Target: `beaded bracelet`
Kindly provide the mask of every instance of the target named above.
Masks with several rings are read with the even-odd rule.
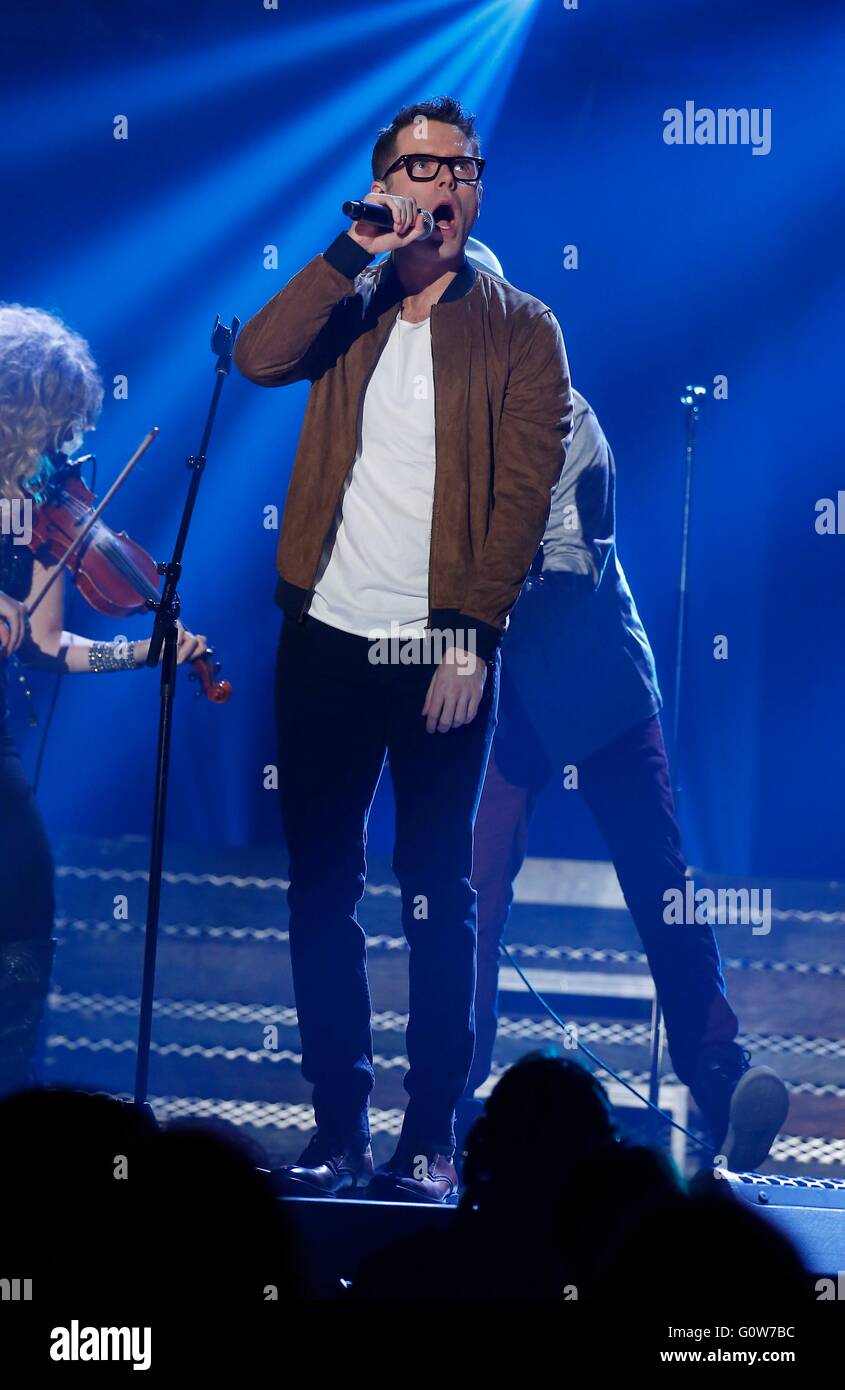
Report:
[[[136,669],[135,648],[135,643],[127,643],[122,639],[111,643],[93,642],[89,648],[89,669],[95,673],[122,670]],[[116,655],[119,647],[126,654]]]

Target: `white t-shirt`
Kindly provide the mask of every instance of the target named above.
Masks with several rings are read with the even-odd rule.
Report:
[[[361,412],[357,455],[344,484],[333,527],[323,551],[309,611],[313,616],[331,626],[362,636],[391,632],[391,623],[400,624],[402,631],[424,634],[428,615],[429,560],[435,468],[434,386],[429,319],[413,324],[398,316],[367,387]]]

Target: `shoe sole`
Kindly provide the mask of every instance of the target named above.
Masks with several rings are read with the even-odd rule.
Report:
[[[766,1160],[789,1110],[789,1100],[786,1088],[779,1076],[769,1067],[752,1067],[740,1080],[731,1099],[729,1127],[722,1147],[727,1167],[734,1172],[754,1171]]]
[[[457,1192],[453,1191],[443,1197],[427,1197],[420,1194],[418,1190],[408,1188],[402,1185],[401,1179],[391,1180],[380,1175],[371,1182],[367,1195],[371,1200],[379,1200],[441,1206],[449,1205],[457,1196]]]
[[[347,1184],[335,1191],[331,1191],[311,1184],[304,1180],[293,1177],[276,1177],[273,1183],[275,1194],[283,1196],[305,1196],[332,1199],[349,1195],[351,1193],[360,1191],[364,1184],[359,1183]]]

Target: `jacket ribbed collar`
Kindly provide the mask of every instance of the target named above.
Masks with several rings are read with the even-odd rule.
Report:
[[[392,253],[379,268],[379,277],[376,293],[381,309],[401,300],[405,295],[394,264]],[[472,289],[477,277],[476,269],[465,255],[464,260],[455,277],[437,303],[443,304],[463,298]]]

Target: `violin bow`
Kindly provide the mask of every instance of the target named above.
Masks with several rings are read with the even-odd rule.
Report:
[[[121,486],[130,472],[149,447],[159,432],[159,427],[153,427],[144,438],[141,443],[96,507],[46,579],[41,588],[27,608],[27,617],[31,617],[61,574],[68,561],[77,551],[110,501]]]

